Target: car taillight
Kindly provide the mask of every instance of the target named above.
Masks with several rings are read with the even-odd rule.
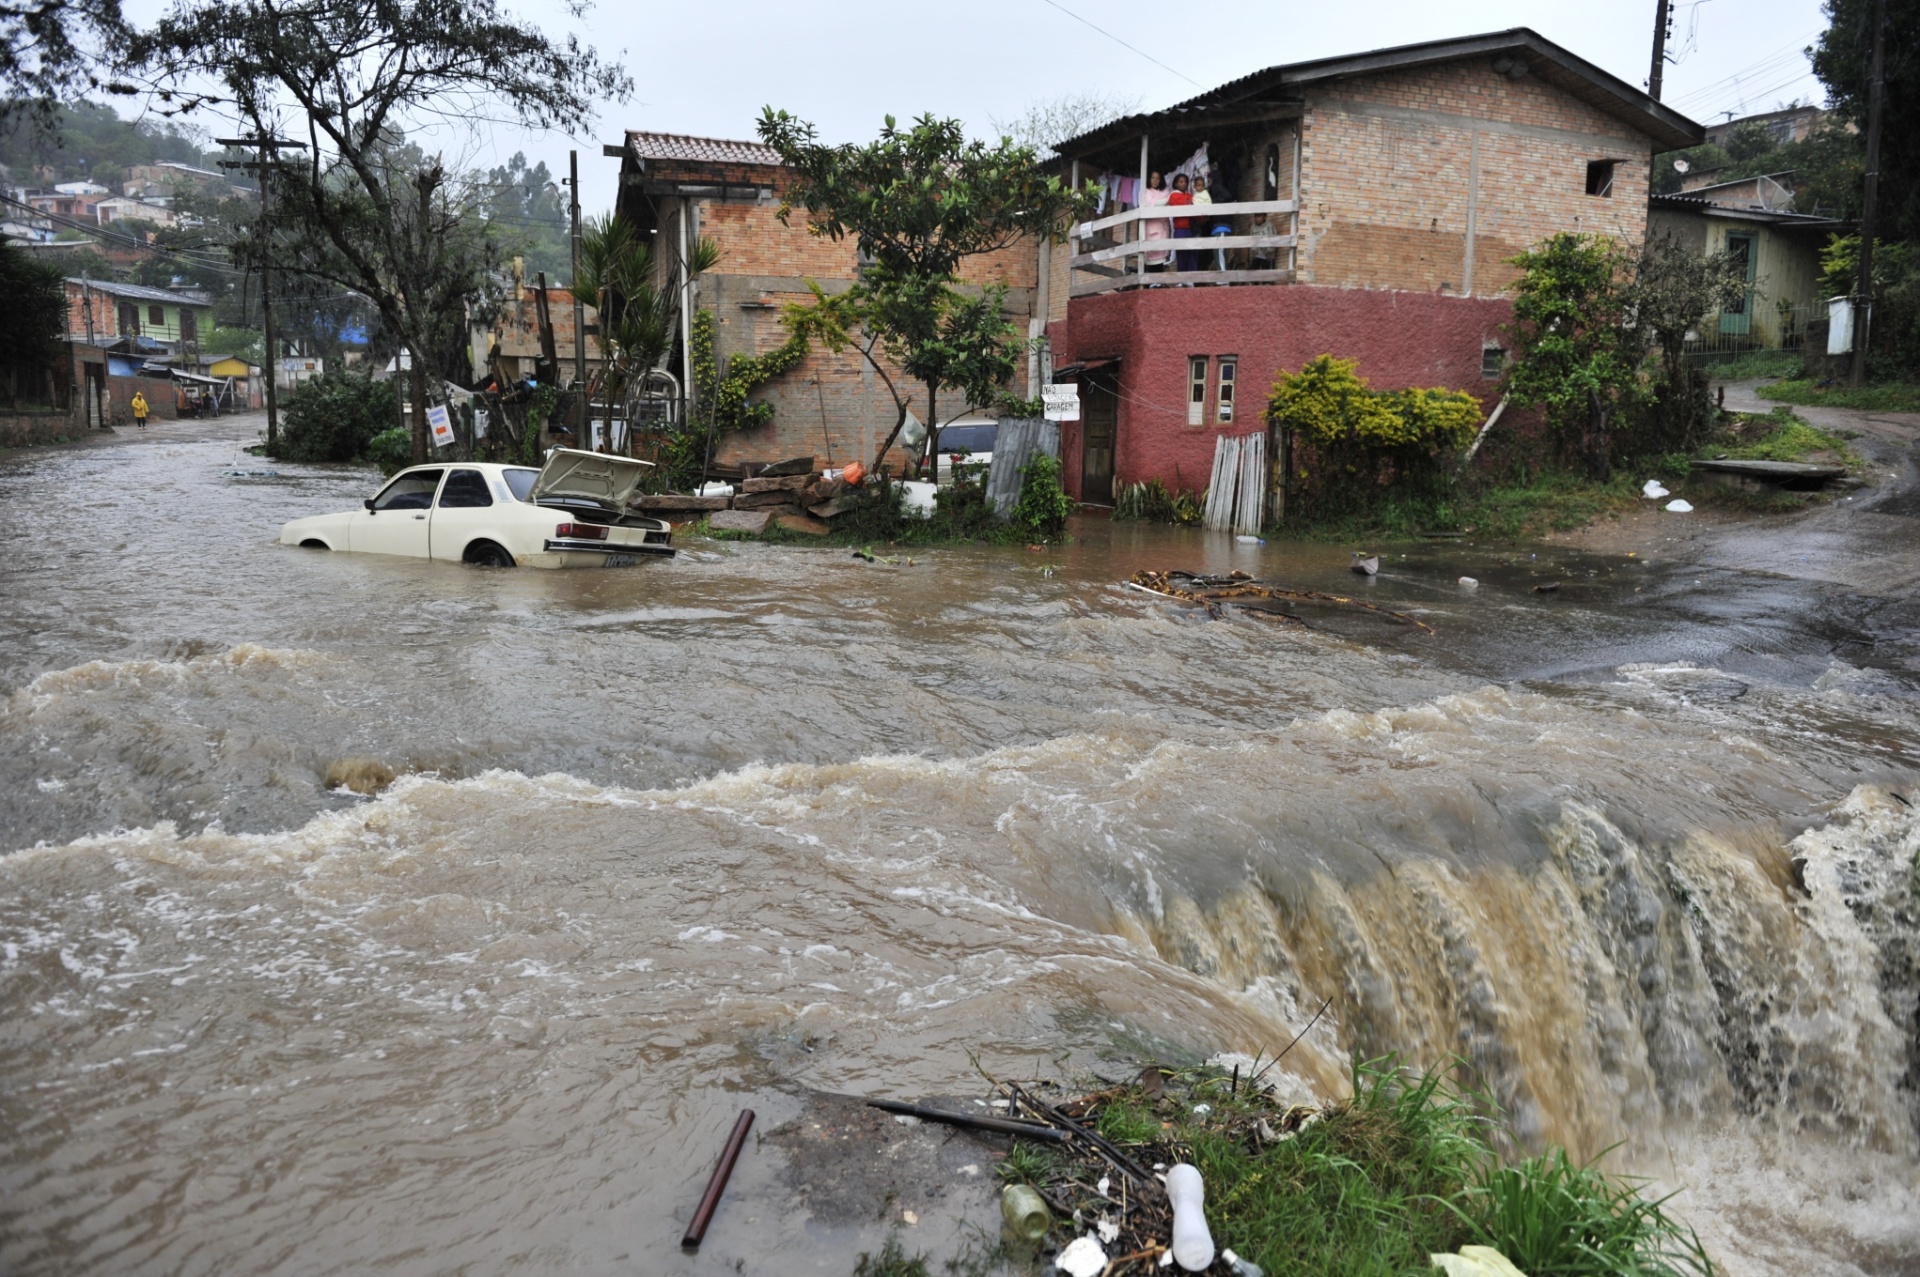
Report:
[[[563,523],[556,527],[555,536],[560,538],[606,540],[610,530],[603,525],[572,523]]]

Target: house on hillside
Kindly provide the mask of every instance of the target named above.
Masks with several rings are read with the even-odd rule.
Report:
[[[102,226],[125,221],[143,221],[162,228],[172,228],[178,225],[178,215],[169,207],[128,197],[115,197],[100,200],[94,209],[95,216]]]
[[[1264,432],[1263,401],[1275,377],[1323,353],[1353,360],[1378,389],[1443,385],[1490,397],[1504,364],[1513,256],[1557,231],[1596,233],[1637,245],[1645,236],[1652,154],[1699,143],[1701,126],[1526,27],[1506,31],[1266,68],[1163,110],[1126,117],[1059,145],[1060,162],[1077,180],[1098,182],[1107,199],[1098,216],[1074,228],[1067,246],[1039,249],[1051,378],[1080,384],[1083,416],[1062,429],[1063,464],[1070,490],[1086,503],[1109,504],[1119,485],[1156,478],[1173,488],[1206,486],[1218,436]],[[1143,238],[1143,223],[1166,220],[1166,211],[1140,208],[1140,189],[1153,171],[1207,176],[1213,204],[1188,240]]]
[[[1764,129],[1775,146],[1803,141],[1829,113],[1823,108],[1812,105],[1798,105],[1774,111],[1728,119],[1705,127],[1703,141],[1723,147],[1738,129],[1755,124]]]
[[[714,240],[721,253],[718,265],[686,286],[680,340],[667,369],[698,399],[689,370],[688,347],[697,311],[711,315],[716,362],[723,367],[734,354],[763,354],[787,340],[780,318],[783,303],[810,300],[809,280],[831,293],[849,287],[860,271],[855,243],[810,236],[804,211],[796,211],[785,225],[776,213],[791,178],[774,151],[760,143],[634,131],[608,153],[622,160],[618,211],[653,239],[664,284],[679,283],[689,247],[703,237]],[[773,459],[809,454],[838,464],[873,456],[896,420],[895,405],[872,368],[854,351],[838,355],[815,348],[799,365],[760,387],[750,398],[775,407],[769,425],[731,433],[718,440],[718,460]],[[1029,330],[1038,280],[1036,255],[1030,243],[968,260],[962,285],[1005,285],[1008,316],[1023,332]],[[924,390],[891,371],[901,388],[913,393],[915,412],[925,416]],[[941,402],[940,421],[967,420],[964,404]]]
[[[123,346],[127,355],[165,359],[197,344],[201,332],[211,321],[211,303],[205,296],[140,285],[70,277],[64,281],[68,305],[68,338],[101,347]]]

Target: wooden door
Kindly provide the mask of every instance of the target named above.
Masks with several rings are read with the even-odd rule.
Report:
[[[1727,236],[1726,251],[1743,270],[1748,290],[1736,304],[1722,310],[1719,321],[1719,331],[1726,335],[1749,335],[1751,331],[1753,288],[1756,278],[1757,256],[1757,235],[1736,232]]]
[[[1116,389],[1110,376],[1097,376],[1082,380],[1081,431],[1082,436],[1080,500],[1088,504],[1111,505],[1113,501],[1117,423],[1117,402]]]

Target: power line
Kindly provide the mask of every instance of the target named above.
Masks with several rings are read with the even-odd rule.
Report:
[[[1068,9],[1056,0],[1043,0],[1047,4],[1157,66],[1175,75],[1196,87],[1204,90],[1207,86],[1162,62],[1110,32]]]

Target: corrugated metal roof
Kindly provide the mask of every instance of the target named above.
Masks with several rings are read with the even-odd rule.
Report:
[[[626,134],[628,150],[638,159],[671,160],[775,166],[782,164],[778,154],[770,147],[754,142],[635,131]]]
[[[165,289],[108,281],[83,279],[79,277],[66,277],[66,283],[86,287],[95,292],[131,299],[201,308],[207,308],[211,303],[207,298],[198,298]]]

